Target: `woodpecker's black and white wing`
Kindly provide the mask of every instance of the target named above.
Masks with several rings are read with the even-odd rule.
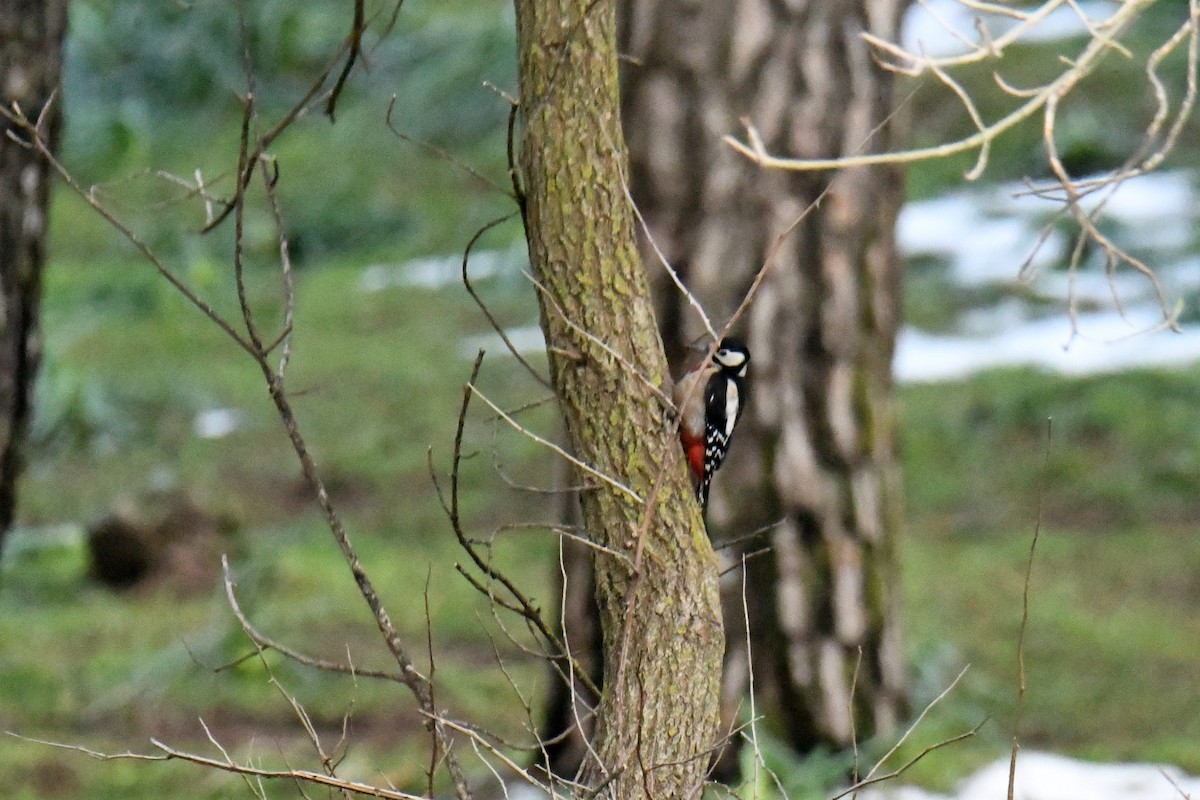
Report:
[[[744,385],[740,377],[727,371],[721,371],[711,377],[706,385],[706,419],[704,473],[698,491],[702,505],[706,508],[711,480],[716,470],[720,468],[727,454],[734,429],[742,412],[744,396]]]
[[[742,388],[740,380],[719,372],[708,381],[706,403],[706,462],[710,468],[710,474],[720,468],[726,456],[734,429],[742,411]]]

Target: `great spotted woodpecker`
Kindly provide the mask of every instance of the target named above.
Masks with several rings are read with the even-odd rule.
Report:
[[[679,435],[702,508],[706,510],[712,476],[721,465],[728,451],[733,431],[742,412],[746,395],[746,379],[750,358],[746,345],[736,338],[728,337],[721,341],[710,362],[700,364],[685,374],[675,386],[674,399],[679,416]]]

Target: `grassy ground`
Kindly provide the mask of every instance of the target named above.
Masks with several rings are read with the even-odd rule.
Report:
[[[187,490],[202,507],[240,519],[243,531],[234,566],[246,608],[265,631],[322,657],[386,669],[377,632],[303,485],[254,365],[146,270],[126,265],[58,265],[50,272],[47,299],[47,371],[37,449],[24,487],[23,526],[11,540],[0,593],[0,728],[109,750],[144,749],[149,736],[199,744],[201,716],[231,746],[280,737],[284,754],[299,755],[303,732],[256,660],[214,675],[212,667],[233,661],[249,647],[216,587],[184,595],[169,585],[151,593],[112,594],[87,580],[81,525],[165,485]],[[453,570],[461,556],[431,487],[426,449],[444,474],[468,360],[458,350],[469,301],[454,294],[393,289],[368,294],[356,288],[361,269],[332,265],[301,275],[291,380],[300,421],[358,546],[394,618],[426,666],[426,609],[434,631],[438,678],[454,688],[452,707],[468,708],[491,728],[515,721],[495,699],[512,696],[505,675],[479,666],[491,663],[490,631],[524,691],[534,693],[542,672],[491,626],[488,606]],[[272,673],[302,700],[325,735],[336,742],[342,715],[352,707],[365,774],[405,784],[419,777],[418,742],[403,734],[419,731],[404,693],[392,685],[323,678],[270,658]],[[146,782],[143,797],[176,795],[176,768],[99,764],[14,740],[1,747],[0,779],[34,797],[55,796],[48,784],[61,779],[62,796],[131,797],[131,775]],[[492,439],[497,438],[515,479],[531,481],[528,447],[478,416],[469,428],[469,445],[480,453],[464,467],[464,510],[474,533],[484,537],[492,524],[532,516],[528,500],[490,480]],[[552,542],[522,533],[494,548],[496,560],[511,567],[519,550],[522,575],[533,594],[547,598]],[[196,412],[216,407],[238,408],[243,427],[216,442],[195,437],[192,424]],[[506,359],[485,362],[482,385],[503,403],[528,393]],[[510,302],[515,322],[525,312]]]
[[[1085,757],[1172,761],[1196,772],[1199,699],[1187,688],[1199,665],[1194,645],[1200,632],[1200,550],[1192,523],[1200,509],[1191,486],[1198,441],[1190,406],[1198,379],[1192,370],[1175,373],[1144,371],[1072,381],[1020,370],[987,374],[954,386],[912,387],[904,391],[906,476],[912,520],[904,555],[911,650],[922,696],[930,699],[966,664],[971,669],[929,732],[935,735],[986,718],[993,719],[976,742],[960,750],[967,763],[993,756],[1011,733],[1016,716],[1017,643],[1026,566],[1040,503],[1042,524],[1030,582],[1030,613],[1025,645],[1028,693],[1020,729],[1024,746],[1059,749]],[[940,754],[916,772],[931,779],[960,756]]]
[[[239,517],[245,536],[235,564],[242,601],[264,631],[327,658],[350,656],[358,666],[388,666],[369,617],[308,499],[251,364],[154,278],[133,267],[59,264],[50,275],[45,405],[58,411],[39,425],[39,448],[26,482],[23,522],[5,562],[0,600],[0,727],[109,751],[144,750],[151,736],[211,753],[199,717],[235,752],[303,764],[308,750],[300,726],[268,679],[272,675],[304,702],[327,741],[337,742],[343,713],[354,708],[349,773],[409,786],[421,780],[421,741],[408,698],[394,686],[316,676],[274,658],[213,673],[248,649],[218,590],[113,594],[86,580],[79,528],[118,501],[166,482],[185,488],[203,505]],[[1093,757],[1167,760],[1200,771],[1194,744],[1200,732],[1190,677],[1199,674],[1200,545],[1187,526],[1199,510],[1190,485],[1200,444],[1190,410],[1200,382],[1192,372],[1145,372],[1078,380],[1007,370],[957,384],[909,387],[902,391],[910,525],[904,548],[906,620],[918,704],[935,696],[966,663],[972,665],[960,686],[919,731],[915,747],[991,718],[973,742],[929,757],[913,777],[940,785],[1004,751],[1014,717],[1015,654],[1024,572],[1040,491],[1043,495],[1043,528],[1033,572],[1026,652],[1029,691],[1022,728],[1024,743]],[[456,291],[357,291],[358,268],[334,265],[302,274],[293,381],[301,417],[363,555],[399,625],[424,664],[427,604],[445,705],[518,739],[525,716],[505,676],[492,667],[491,631],[524,695],[534,697],[545,676],[504,640],[483,602],[452,570],[460,558],[426,474],[426,447],[444,469],[467,360],[458,350],[458,325],[471,311]],[[23,797],[225,796],[237,783],[175,765],[94,762],[80,755],[12,739],[0,751],[0,779]],[[494,450],[519,480],[535,481],[544,464],[518,439],[479,418],[472,423],[465,497],[473,530],[484,536],[497,521],[552,516],[540,501],[507,488],[491,470]],[[542,534],[521,534],[495,551],[538,596],[549,603],[553,544]],[[243,409],[244,428],[223,440],[200,440],[191,433],[194,413],[217,405]],[[536,393],[506,358],[486,361],[484,385],[509,403]],[[511,299],[501,304],[516,323],[531,310]],[[414,329],[429,331],[417,347],[402,348]],[[1055,420],[1047,461],[1046,417]],[[482,285],[504,298],[504,286]]]

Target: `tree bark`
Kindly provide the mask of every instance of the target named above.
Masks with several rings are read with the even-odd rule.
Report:
[[[14,518],[17,485],[23,466],[31,412],[33,386],[40,359],[39,312],[49,194],[49,165],[31,148],[21,146],[8,135],[9,124],[0,139],[0,549]],[[6,110],[16,103],[29,118],[37,119],[59,83],[62,61],[62,44],[66,28],[66,0],[0,0],[0,98]],[[43,133],[52,149],[56,149],[61,127],[60,102],[56,102],[45,115]]]
[[[717,727],[717,702],[723,639],[715,560],[681,457],[662,387],[669,383],[667,364],[656,326],[648,283],[637,251],[632,211],[623,188],[627,157],[620,124],[614,5],[580,0],[517,0],[518,67],[524,129],[520,157],[526,193],[526,234],[535,275],[552,376],[574,453],[584,465],[578,477],[591,487],[581,493],[582,519],[588,538],[619,555],[597,554],[594,564],[604,648],[604,684],[595,731],[580,779],[605,798],[699,798]]]
[[[822,745],[842,747],[891,728],[904,709],[903,657],[899,629],[895,551],[902,513],[896,457],[891,363],[900,304],[900,279],[893,228],[903,196],[902,174],[892,167],[854,168],[831,174],[764,172],[720,143],[722,134],[741,132],[740,118],[750,119],[772,153],[814,158],[893,149],[899,140],[891,76],[873,61],[862,32],[894,41],[904,3],[895,0],[777,3],[761,0],[698,4],[690,0],[626,0],[622,6],[622,49],[631,56],[624,78],[623,113],[631,154],[631,189],[654,239],[719,326],[732,314],[777,239],[832,182],[830,191],[787,238],[744,322],[753,358],[751,406],[715,485],[709,525],[715,536],[741,537],[765,527],[766,534],[741,546],[743,553],[771,545],[771,555],[749,561],[747,581],[757,708],[801,752]],[[678,352],[703,330],[665,274],[655,282],[668,351]],[[730,635],[724,707],[730,711],[746,689],[745,639]],[[743,616],[740,580],[733,580],[726,594],[727,615]]]

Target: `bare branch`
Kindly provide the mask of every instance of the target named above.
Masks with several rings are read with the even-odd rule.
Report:
[[[837,800],[855,793],[868,786],[892,780],[899,777],[929,754],[935,751],[975,736],[987,720],[985,719],[969,730],[925,747],[907,762],[898,768],[888,773],[865,779],[850,787],[828,800]]]
[[[633,197],[627,180],[622,174],[622,187],[646,239],[658,259],[679,291],[682,293],[701,321],[711,338],[715,340],[719,339],[707,314],[699,301],[683,282],[680,277],[658,245],[648,224]]]
[[[616,350],[585,328],[569,318],[548,290],[530,273],[524,272],[525,277],[535,286],[567,326],[601,349],[609,356],[616,360],[628,374],[633,374],[663,402],[666,408],[673,409],[674,403],[670,397],[635,365]]]
[[[472,395],[477,394],[490,406],[512,424],[516,424],[479,392],[475,386],[485,353],[481,350],[476,357],[469,380],[464,386],[453,446],[448,499],[443,493],[432,464],[432,454],[430,454],[430,472],[440,501],[448,517],[455,536],[474,564],[489,580],[500,584],[512,599],[512,602],[496,597],[491,588],[483,585],[458,564],[457,569],[475,588],[494,602],[525,619],[553,650],[556,658],[574,659],[570,651],[544,620],[540,610],[529,597],[524,594],[508,576],[496,569],[489,559],[484,559],[468,539],[463,529],[459,508],[460,467],[462,459],[462,447],[466,419]],[[599,695],[599,688],[588,680],[588,689]]]
[[[0,107],[0,114],[29,136],[27,143],[36,149],[69,188],[104,219],[140,253],[173,286],[183,295],[185,299],[204,314],[240,347],[252,356],[256,356],[253,345],[237,332],[227,320],[202,299],[176,275],[140,237],[111,211],[97,200],[90,191],[83,188],[74,177],[53,154],[45,139],[38,133],[36,125],[25,117],[16,103],[9,108]],[[54,94],[47,103],[53,103],[58,95]]]
[[[1104,36],[1090,40],[1081,54],[1056,78],[1004,117],[972,135],[956,141],[929,147],[893,152],[867,153],[827,159],[799,159],[774,156],[766,152],[752,124],[746,123],[747,144],[728,134],[722,139],[736,151],[760,166],[793,171],[819,171],[880,164],[904,164],[950,156],[983,148],[990,145],[993,140],[1043,109],[1052,98],[1060,99],[1069,93],[1086,75],[1090,74],[1109,51],[1117,48],[1116,38],[1156,0],[1127,0],[1105,22]],[[952,60],[932,60],[906,53],[916,65],[923,62],[930,67],[935,63],[941,68],[959,63]],[[1053,0],[1042,7],[1063,4]],[[999,37],[995,44],[1001,46]],[[977,61],[986,56],[979,55]]]
[[[1191,795],[1185,791],[1176,779],[1166,771],[1163,767],[1159,767],[1158,770],[1161,775],[1168,781],[1182,800],[1192,800]]]
[[[917,728],[931,709],[935,706],[951,692],[969,669],[969,665],[961,670],[945,689],[930,701],[897,741],[877,762],[860,784],[860,786],[870,783],[880,768],[903,744]],[[982,722],[967,735],[973,734],[984,723]],[[966,738],[960,736],[950,741],[956,741],[960,738]]]
[[[461,275],[464,286],[469,294],[485,315],[494,330],[499,336],[512,356],[518,361],[532,377],[547,389],[554,390],[549,380],[539,373],[523,356],[512,342],[504,329],[495,318],[490,309],[474,289],[469,278],[468,263],[471,251],[479,239],[489,230],[513,218],[517,214],[514,212],[495,219],[481,227],[470,239],[464,251]]]
[[[1046,418],[1046,447],[1042,473],[1039,480],[1034,529],[1027,561],[1022,593],[1022,611],[1018,635],[1016,656],[1017,660],[1016,705],[1011,748],[1007,792],[1007,800],[1013,800],[1014,796],[1016,765],[1019,747],[1019,733],[1025,708],[1026,681],[1024,644],[1028,624],[1029,604],[1029,592],[1032,576],[1032,570],[1041,526],[1043,506],[1043,496],[1049,468],[1049,461],[1053,440],[1053,431],[1052,418]]]
[[[262,633],[249,621],[240,605],[235,592],[235,583],[227,556],[222,554],[223,579],[227,600],[242,630],[256,647],[263,650],[272,650],[297,663],[319,670],[340,674],[346,674],[403,683],[402,675],[383,671],[357,668],[352,664],[334,662],[306,655],[278,642]],[[239,659],[238,663],[245,659]]]
[[[176,749],[156,739],[151,739],[151,743],[164,753],[163,760],[176,759],[240,775],[271,779],[279,779],[304,782],[321,785],[364,796],[384,798],[388,800],[422,800],[418,795],[386,789],[356,781],[334,777],[323,773],[299,769],[277,770],[269,770],[236,763],[229,763]]]
[[[8,732],[11,736],[26,741],[81,753],[98,760],[107,761],[117,760],[160,761],[179,760],[239,775],[260,778],[299,781],[325,786],[364,796],[383,798],[387,800],[424,800],[419,796],[395,790],[385,789],[356,781],[332,777],[327,774],[299,769],[269,770],[229,761],[214,759],[176,749],[156,739],[149,740],[162,753],[158,754],[120,753],[105,753],[80,746],[21,736]]]
[[[551,450],[583,471],[595,477],[633,499],[636,503],[641,504],[645,501],[630,488],[582,461],[564,450],[556,444],[527,429],[506,413],[474,385],[470,384],[469,389],[495,412],[503,420],[516,430],[536,442]]]
[[[331,122],[335,122],[337,101],[358,58],[362,53],[362,36],[365,28],[364,11],[364,0],[355,0],[351,30],[348,35],[344,49],[348,51],[343,68],[329,93],[325,108],[325,113],[329,118]],[[394,13],[398,14],[401,3],[398,3]]]
[[[497,192],[514,200],[518,200],[517,196],[477,169],[463,161],[453,154],[429,142],[417,138],[398,129],[395,125],[393,120],[395,107],[398,97],[394,93],[388,105],[385,117],[385,123],[388,128],[396,137],[421,149],[437,158],[448,162],[471,176],[483,185]],[[485,227],[491,227],[492,223]]]

